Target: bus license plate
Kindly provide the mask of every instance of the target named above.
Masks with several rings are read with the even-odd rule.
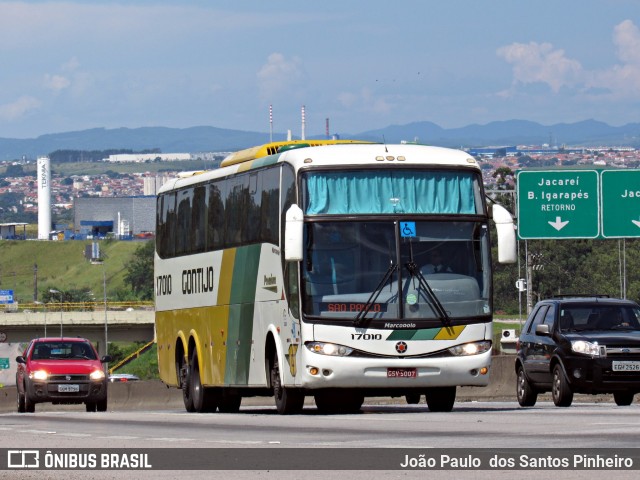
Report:
[[[387,378],[415,378],[417,375],[416,368],[387,368]]]
[[[62,385],[58,385],[58,392],[63,393],[72,393],[79,392],[79,385],[75,384],[66,384]]]
[[[640,372],[640,361],[612,361],[612,370],[619,372]]]

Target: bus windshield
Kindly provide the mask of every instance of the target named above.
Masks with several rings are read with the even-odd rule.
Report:
[[[486,225],[471,221],[346,221],[309,222],[305,226],[305,249],[302,270],[303,311],[309,321],[353,321],[359,317],[371,321],[412,320],[436,324],[452,322],[459,324],[482,317],[485,322],[490,312],[491,267],[488,237]]]
[[[458,170],[439,170],[389,169],[377,169],[304,172],[302,178],[305,196],[305,215],[342,214],[356,215],[369,214],[483,214],[484,204],[481,198],[477,172]]]

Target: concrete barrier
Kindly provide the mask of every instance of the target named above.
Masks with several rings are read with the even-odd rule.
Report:
[[[142,381],[110,383],[108,393],[108,409],[118,411],[143,410],[183,409],[182,392],[176,388],[167,388],[159,379],[150,381]],[[459,387],[457,397],[458,401],[487,400],[515,400],[515,389],[514,356],[495,356],[492,361],[490,385],[486,387]],[[0,387],[0,413],[16,412],[16,386]],[[54,405],[45,403],[36,405],[36,411],[51,411],[73,409],[83,409],[78,405]],[[257,397],[243,399],[243,405],[269,405],[273,403],[272,399]],[[384,403],[404,403],[404,398],[400,397],[393,399],[385,399]],[[310,396],[307,400],[314,403]]]
[[[159,379],[150,381],[141,381],[114,383],[109,383],[108,400],[108,410],[113,411],[184,409],[182,398],[182,391],[176,388],[167,388]],[[502,355],[493,357],[490,375],[490,384],[486,387],[462,387],[457,390],[457,402],[482,401],[516,401],[516,378],[514,366],[515,355]],[[16,412],[16,386],[0,388],[0,413]],[[36,411],[84,410],[82,405],[54,405],[46,403],[36,405]],[[574,402],[612,402],[612,395],[576,395]],[[273,399],[262,397],[243,398],[243,405],[249,406],[273,405]],[[387,398],[373,398],[366,403],[377,404],[404,404],[404,397]],[[539,397],[539,401],[551,401],[551,395],[547,393]],[[314,405],[313,398],[307,397],[305,404]],[[640,401],[637,397],[636,402]]]

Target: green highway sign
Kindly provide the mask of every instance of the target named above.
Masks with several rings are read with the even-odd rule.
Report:
[[[531,170],[519,171],[517,175],[518,235],[520,239],[578,239],[597,238],[600,233],[600,223],[599,219],[600,205],[599,186],[600,178],[597,170],[571,170],[559,169],[545,171]]]
[[[601,174],[602,220],[602,237],[609,238],[640,237],[640,170],[603,170]]]

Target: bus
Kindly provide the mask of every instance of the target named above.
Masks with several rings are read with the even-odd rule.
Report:
[[[312,397],[321,412],[358,412],[367,396],[405,397],[407,403],[418,403],[423,395],[430,411],[451,411],[458,386],[487,386],[492,352],[492,232],[497,232],[498,262],[515,263],[515,234],[512,217],[503,206],[486,202],[480,168],[474,158],[463,151],[412,144],[389,144],[344,141],[280,142],[232,153],[214,170],[184,174],[162,186],[157,197],[156,248],[154,262],[156,332],[160,378],[167,386],[180,388],[187,412],[237,412],[243,397],[273,396],[278,414],[301,413],[306,397]],[[446,268],[438,273],[430,263],[436,252],[446,259]]]

